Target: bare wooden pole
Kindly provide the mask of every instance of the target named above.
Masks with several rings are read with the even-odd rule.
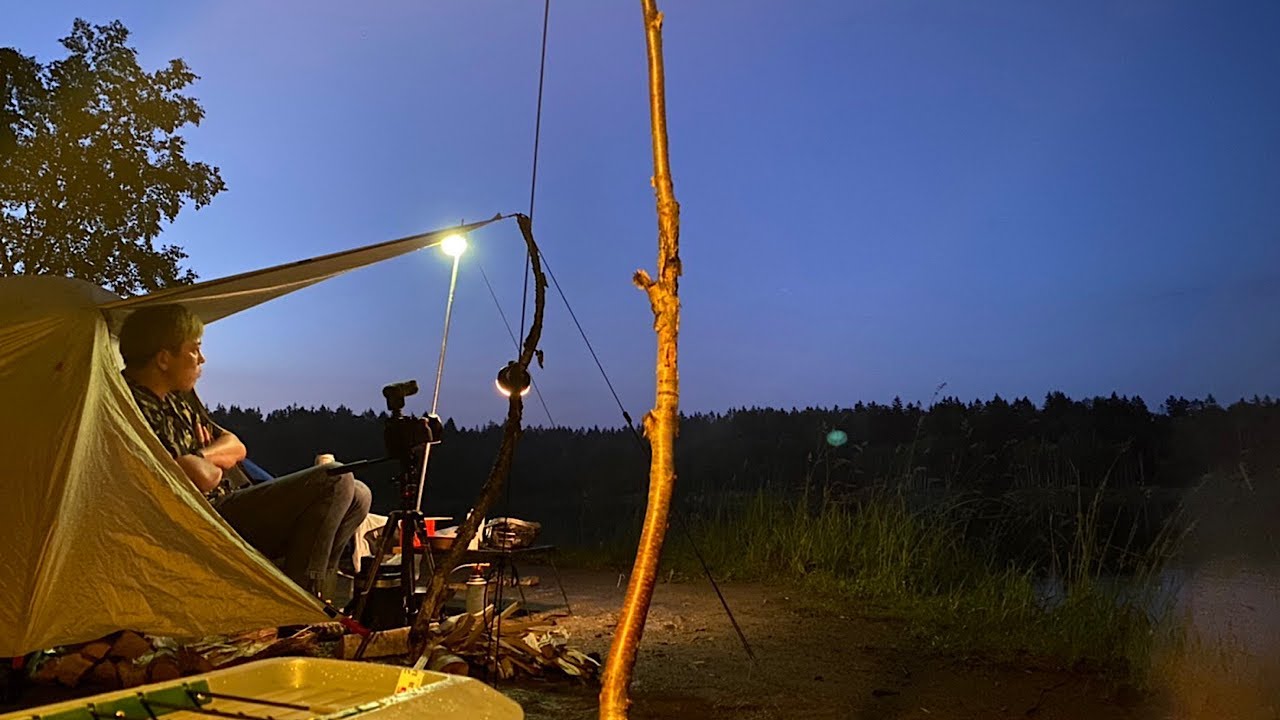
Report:
[[[677,349],[680,307],[677,284],[682,271],[679,256],[679,207],[674,194],[668,155],[661,28],[664,16],[656,8],[656,0],[641,0],[646,31],[654,171],[652,182],[655,190],[658,220],[658,278],[655,282],[643,268],[635,273],[633,282],[647,293],[654,316],[654,327],[658,342],[656,365],[656,397],[654,409],[645,415],[643,427],[652,449],[648,501],[635,561],[603,676],[599,717],[603,720],[626,720],[630,702],[628,691],[655,583],[675,481],[674,442],[678,427],[678,386]]]

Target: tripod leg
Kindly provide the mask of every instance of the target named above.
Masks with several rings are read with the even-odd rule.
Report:
[[[371,566],[366,577],[365,585],[360,594],[353,612],[352,617],[359,622],[364,623],[363,614],[370,594],[376,583],[378,572],[385,556],[390,547],[390,542],[394,537],[393,532],[398,520],[398,512],[393,511],[382,529],[382,533],[379,539],[378,548]]]
[[[406,511],[401,517],[400,529],[401,539],[401,582],[403,609],[406,625],[413,625],[418,611],[414,604],[414,599],[417,581],[415,563],[415,549],[414,542],[417,536],[415,515]]]
[[[517,566],[513,558],[510,562],[511,570],[511,574],[514,586],[516,587],[521,599],[521,604],[525,609],[526,612],[531,612],[525,594],[521,581]]]
[[[554,558],[550,552],[547,556],[548,561],[551,567],[564,602],[566,610],[569,615],[573,615],[561,576],[555,563]]]
[[[420,517],[416,517],[416,530],[422,546],[422,555],[427,562],[429,573],[434,576],[435,570],[435,564],[434,557],[431,550],[429,539],[425,526],[425,520]]]

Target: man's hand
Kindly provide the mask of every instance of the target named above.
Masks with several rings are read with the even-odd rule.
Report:
[[[208,493],[218,486],[222,479],[223,470],[208,460],[195,455],[183,455],[176,458],[179,465],[187,476],[196,486],[203,495]]]
[[[229,432],[223,431],[221,435],[214,439],[211,431],[204,423],[197,423],[196,428],[198,437],[202,445],[201,453],[205,459],[221,470],[228,470],[244,459],[247,453],[245,446],[235,435]]]

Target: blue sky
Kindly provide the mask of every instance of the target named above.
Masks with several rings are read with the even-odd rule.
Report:
[[[927,400],[939,383],[958,396],[1139,393],[1155,406],[1167,395],[1280,395],[1280,42],[1280,3],[760,2],[668,2],[665,32],[672,167],[683,219],[682,409],[693,411],[746,406],[847,405],[860,400]],[[209,278],[528,208],[542,2],[423,3],[30,2],[8,8],[0,42],[49,61],[75,18],[124,21],[147,68],[182,56],[202,78],[191,90],[208,112],[204,124],[188,130],[189,155],[219,165],[229,188],[205,210],[184,213],[161,240],[185,246],[200,277]],[[637,418],[651,405],[654,344],[646,298],[629,283],[635,268],[653,268],[656,251],[643,34],[638,4],[552,0],[535,233],[627,408]],[[436,368],[450,265],[429,251],[351,274],[210,326],[203,396],[213,403],[379,406],[381,385],[413,376],[429,387]],[[512,323],[519,323],[523,257],[513,222],[479,231],[462,268],[439,409],[466,425],[501,419],[505,407],[492,389],[492,376],[512,355],[511,342],[479,273],[482,266]],[[617,425],[622,417],[553,289],[544,337],[547,367],[536,375],[558,424]],[[527,419],[548,422],[535,401]]]

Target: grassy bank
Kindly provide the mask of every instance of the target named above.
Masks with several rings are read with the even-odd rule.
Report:
[[[938,651],[985,660],[1029,662],[1096,669],[1140,685],[1146,680],[1155,643],[1172,625],[1164,615],[1153,614],[1146,580],[1158,568],[1162,545],[1144,549],[1138,571],[1122,584],[1103,581],[1098,572],[1110,538],[1098,538],[1096,504],[1083,506],[1066,568],[1060,568],[1062,581],[1054,592],[1047,592],[1036,568],[992,559],[990,540],[968,537],[962,516],[954,507],[913,511],[901,497],[888,493],[858,502],[824,502],[817,506],[759,495],[745,506],[691,523],[698,548],[719,578],[791,583],[808,603],[828,608],[872,605],[907,620],[915,639]],[[673,524],[664,556],[664,572],[696,579],[702,572],[686,535]],[[632,545],[623,541],[582,556],[578,560],[628,567]]]

